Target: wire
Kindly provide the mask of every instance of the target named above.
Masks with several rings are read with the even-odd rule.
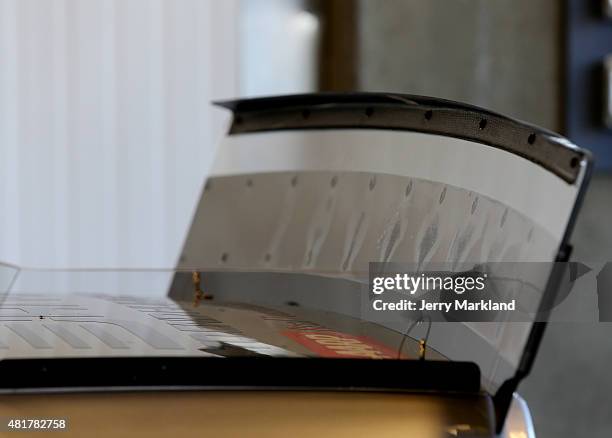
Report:
[[[408,327],[406,331],[398,348],[398,354],[397,359],[400,359],[407,338],[409,334],[416,326],[422,322],[426,322],[422,315],[418,319],[414,320]],[[419,341],[420,350],[419,359],[425,359],[425,355],[427,344],[429,337],[431,329],[432,323],[431,318],[427,315],[426,317],[428,324],[427,330],[424,338]]]

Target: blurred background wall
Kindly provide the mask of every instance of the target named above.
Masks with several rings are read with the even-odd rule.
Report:
[[[240,96],[251,96],[315,91],[318,86],[318,56],[321,31],[319,18],[308,7],[308,3],[302,0],[241,0],[239,4],[238,21],[239,84]]]
[[[435,96],[471,103],[552,129],[559,129],[561,114],[561,57],[559,20],[561,4],[558,0],[516,0],[512,1],[438,0],[387,0],[383,2],[360,0],[355,5],[359,12],[358,52],[359,87],[368,90],[388,90]]]
[[[223,131],[222,112],[211,109],[210,100],[238,94],[237,42],[238,14],[236,1],[91,0],[0,0],[0,259],[30,266],[71,267],[96,266],[171,266],[174,262],[217,140]]]

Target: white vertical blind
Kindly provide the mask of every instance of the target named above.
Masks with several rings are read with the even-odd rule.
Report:
[[[212,99],[237,96],[237,10],[236,0],[0,0],[0,260],[31,266],[64,267],[166,267],[174,264],[218,139],[223,131],[225,114],[209,106]]]

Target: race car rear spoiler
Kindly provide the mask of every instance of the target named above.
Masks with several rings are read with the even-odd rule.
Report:
[[[478,107],[430,97],[389,93],[322,93],[258,98],[218,102],[216,104],[233,111],[233,119],[228,136],[237,136],[253,133],[280,131],[331,130],[356,129],[409,131],[463,139],[503,150],[526,159],[552,173],[569,185],[575,186],[577,194],[555,257],[556,262],[567,262],[571,253],[570,236],[590,178],[593,166],[590,152],[576,146],[558,134]],[[534,322],[514,376],[503,383],[493,397],[495,407],[498,432],[502,428],[512,399],[512,395],[521,380],[529,373],[546,326],[546,322]],[[553,300],[559,286],[559,280],[564,273],[554,269],[548,282],[542,308]]]

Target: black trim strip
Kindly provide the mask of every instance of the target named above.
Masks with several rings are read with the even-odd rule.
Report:
[[[329,94],[328,93],[259,98],[216,103],[233,111],[234,118],[229,135],[267,131],[304,129],[374,129],[405,130],[442,135],[473,141],[503,149],[527,159],[545,168],[569,183],[576,182],[583,160],[589,165],[591,158],[589,152],[573,145],[566,139],[552,132],[476,107],[446,100],[420,96],[373,93]]]
[[[0,391],[99,388],[111,387],[116,388],[196,388],[210,387],[217,389],[304,389],[410,391],[438,391],[476,394],[480,392],[480,370],[476,364],[466,362],[391,360],[247,357],[233,358],[172,357],[139,358],[62,358],[40,359],[9,359],[0,361]]]

